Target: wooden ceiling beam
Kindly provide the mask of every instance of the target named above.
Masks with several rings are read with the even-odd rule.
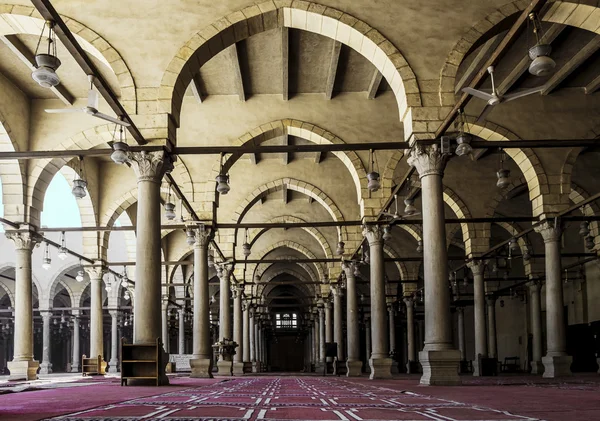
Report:
[[[93,83],[100,94],[108,104],[114,113],[124,121],[128,122],[130,125],[127,129],[138,144],[143,145],[147,143],[146,139],[142,135],[121,104],[109,85],[91,59],[78,42],[61,17],[54,8],[49,0],[32,0],[32,4],[46,21],[51,21],[55,24],[53,28],[56,35],[60,40],[66,49],[75,60],[85,74],[94,76]]]
[[[240,64],[240,60],[237,45],[238,44],[234,43],[228,49],[230,56],[234,78],[235,91],[236,91],[240,101],[245,103],[246,97],[244,87],[243,78]]]
[[[537,12],[546,4],[547,0],[532,0],[517,18],[513,25],[492,54],[478,72],[473,79],[470,86],[473,88],[478,88],[488,75],[487,68],[497,63],[511,47],[517,39],[529,18],[529,14],[533,12]],[[464,93],[443,121],[436,132],[435,137],[438,138],[446,132],[458,114],[459,110],[463,110],[472,97],[469,94]]]
[[[589,83],[588,84],[584,89],[585,90],[585,94],[592,94],[596,92],[600,87],[600,74],[599,74]]]
[[[34,71],[36,68],[35,58],[34,53],[29,50],[19,39],[17,35],[7,35],[3,36],[0,36],[0,39],[11,51],[14,54],[27,66],[30,71]],[[49,89],[65,104],[69,106],[73,105],[74,97],[62,84],[56,86]]]
[[[282,99],[287,102],[289,98],[289,29],[286,27],[282,27],[281,41],[282,41],[281,51],[282,69]]]
[[[282,157],[284,165],[288,165],[291,161],[291,155],[289,151],[284,151]],[[282,137],[282,145],[285,146],[290,146],[290,138],[288,134],[284,134]]]
[[[476,56],[465,71],[463,75],[456,85],[455,88],[455,93],[459,92],[465,87],[469,86],[483,62],[489,58],[493,51],[497,48],[503,37],[501,35],[497,35],[486,42],[481,48]]]
[[[586,44],[583,48],[579,49],[575,55],[566,63],[561,68],[557,70],[544,86],[544,89],[541,93],[541,95],[548,95],[554,90],[571,74],[599,49],[600,49],[600,35],[596,35],[593,39]]]
[[[202,91],[202,82],[201,77],[199,73],[197,73],[192,79],[190,86],[193,94],[195,98],[200,104],[203,102]]]
[[[367,92],[367,99],[371,100],[376,98],[376,96],[382,80],[383,76],[379,71],[376,67],[375,69],[369,85]]]
[[[331,100],[333,96],[333,91],[335,84],[339,60],[342,45],[338,40],[333,40],[333,42],[330,60],[327,79],[325,87],[325,96],[326,100]]]

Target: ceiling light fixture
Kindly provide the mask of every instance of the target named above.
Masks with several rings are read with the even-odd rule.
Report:
[[[244,257],[247,258],[250,256],[251,252],[251,247],[249,243],[248,242],[248,230],[246,227],[245,232],[245,241],[242,246],[243,252]]]
[[[411,198],[407,198],[405,199],[404,200],[405,207],[404,212],[404,214],[408,216],[414,215],[417,211],[417,209],[414,205],[414,203],[415,199]]]
[[[533,26],[533,32],[536,38],[536,44],[528,50],[529,57],[532,61],[529,67],[529,73],[535,76],[547,76],[553,71],[556,66],[556,62],[550,57],[552,50],[551,44],[543,44],[539,42],[542,36],[542,26],[539,19],[535,13],[530,13],[529,16]]]
[[[76,280],[76,281],[80,283],[83,282],[85,274],[81,260],[80,261],[80,268],[77,273]]]
[[[501,152],[500,166],[500,170],[498,171],[497,172],[497,177],[498,179],[496,184],[497,186],[498,187],[503,189],[509,186],[510,182],[510,170],[506,169],[503,168],[504,156],[504,152]]]
[[[77,175],[73,182],[72,194],[75,198],[80,199],[85,198],[87,194],[86,190],[87,184],[83,176],[83,158],[81,155],[79,158],[79,170]]]
[[[583,221],[580,225],[579,235],[583,237],[587,237],[590,233],[589,224],[587,221]]]
[[[43,26],[35,51],[35,65],[36,69],[32,72],[32,78],[41,86],[45,88],[51,88],[60,84],[60,79],[56,73],[56,70],[60,67],[61,63],[57,56],[57,46],[55,33],[53,29],[55,23],[51,21],[46,21]],[[47,48],[47,53],[38,53],[39,48],[47,25],[48,29]]]
[[[176,217],[175,206],[176,205],[171,202],[171,185],[169,182],[168,187],[168,192],[167,201],[164,206],[165,210],[165,218],[170,221],[175,219]]]
[[[337,245],[336,251],[336,255],[340,256],[344,254],[345,252],[345,244],[343,241],[339,241]]]
[[[219,173],[216,178],[217,185],[216,189],[219,194],[226,195],[230,191],[229,180],[229,176],[223,173],[223,158],[225,154],[221,153],[220,160],[220,169]]]
[[[375,170],[376,166],[376,160],[375,162],[376,157],[374,151],[369,149],[370,161],[370,171],[367,175],[368,182],[367,187],[370,192],[375,192],[379,190],[380,186],[380,174]]]
[[[384,241],[389,241],[392,239],[392,235],[391,233],[392,227],[390,226],[385,226],[383,230],[384,232],[382,237]]]
[[[591,251],[592,250],[595,248],[595,242],[593,237],[591,236],[589,236],[585,238],[585,245],[587,249]]]
[[[128,154],[129,150],[129,146],[126,141],[122,125],[115,125],[115,130],[113,133],[113,141],[112,147],[113,151],[111,155],[111,158],[115,163],[120,165],[129,162],[129,156]],[[116,132],[117,126],[119,129],[119,138],[116,142]]]
[[[195,244],[196,241],[195,234],[192,228],[187,228],[186,230],[187,240],[186,238],[187,244],[191,246]]]
[[[66,248],[66,244],[65,233],[64,230],[61,234],[61,245],[59,249],[58,256],[61,260],[65,260],[67,258],[68,254],[68,249]]]
[[[44,255],[43,259],[42,268],[46,270],[50,269],[51,265],[51,260],[49,252],[49,245],[47,241],[45,244]]]
[[[457,156],[463,156],[472,153],[472,148],[470,144],[471,140],[471,136],[465,132],[465,127],[468,128],[464,112],[461,108],[458,113],[458,117],[457,124],[458,122],[459,133],[456,139],[457,145],[455,152]]]
[[[422,253],[423,251],[423,242],[422,240],[418,240],[418,245],[416,250],[418,253]]]

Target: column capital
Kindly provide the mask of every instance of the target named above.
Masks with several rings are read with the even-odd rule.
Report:
[[[411,297],[404,297],[403,300],[406,306],[409,307],[414,305],[414,299]]]
[[[200,227],[193,229],[195,236],[196,240],[193,245],[194,248],[206,248],[210,241],[211,234],[211,230],[202,224]]]
[[[13,241],[17,250],[27,250],[32,251],[34,247],[39,246],[41,239],[39,235],[32,231],[7,231],[5,234],[7,238]]]
[[[119,314],[119,311],[117,310],[109,310],[108,312],[111,317],[113,318],[117,318]]]
[[[362,232],[363,236],[368,240],[369,246],[378,244],[382,244],[383,240],[382,235],[383,237],[383,232],[382,228],[378,225],[363,225]]]
[[[172,157],[163,151],[152,152],[142,151],[140,152],[130,152],[129,155],[130,160],[139,182],[142,181],[149,181],[157,183],[161,183],[162,177],[173,169],[173,162]]]
[[[460,306],[458,306],[457,308],[456,306],[456,311],[459,313],[464,313],[464,307]]]
[[[420,178],[430,175],[436,175],[443,176],[445,166],[449,156],[441,153],[440,146],[436,144],[425,146],[418,143],[413,146],[408,155],[407,163],[415,168],[419,174]]]
[[[535,226],[534,230],[542,236],[545,243],[554,242],[558,242],[562,234],[562,229],[559,222],[558,225],[555,221],[549,220],[544,220],[540,225]]]
[[[334,286],[333,285],[330,287],[331,293],[332,293],[334,297],[339,297],[343,296],[343,290],[341,286],[341,285],[338,284]]]
[[[39,310],[39,312],[42,318],[50,318],[52,315],[52,310],[50,309],[46,309],[42,310]]]
[[[497,299],[496,297],[486,297],[486,301],[488,306],[495,306]]]
[[[355,277],[354,273],[358,264],[354,261],[348,260],[343,260],[341,265],[342,269],[345,273],[347,278],[350,277]]]
[[[473,274],[474,276],[478,276],[483,275],[485,265],[484,261],[480,260],[472,260],[467,263],[467,265]]]
[[[527,283],[528,289],[529,287],[530,292],[534,293],[539,293],[539,292],[541,289],[541,282],[538,280],[532,280],[531,282]]]
[[[225,263],[221,263],[219,264],[215,264],[216,269],[217,273],[217,276],[221,279],[223,278],[229,280],[231,274],[233,270],[233,269],[232,265]]]
[[[107,271],[107,267],[102,263],[104,262],[94,262],[93,266],[89,266],[84,268],[85,270],[88,274],[90,278],[90,280],[95,280],[93,279],[99,280],[101,281],[103,276]]]

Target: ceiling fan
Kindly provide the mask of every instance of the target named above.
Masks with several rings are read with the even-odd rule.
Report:
[[[492,89],[491,93],[468,87],[463,88],[462,91],[473,96],[487,101],[488,105],[493,106],[503,102],[507,102],[543,91],[544,86],[524,90],[505,95],[497,93],[494,81],[494,66],[489,66],[487,70],[490,75],[492,85]]]
[[[414,199],[408,198],[404,199],[405,208],[404,210],[404,214],[399,214],[398,207],[398,196],[394,195],[395,210],[394,214],[387,212],[383,212],[382,215],[386,216],[391,218],[390,224],[398,220],[407,219],[407,218],[420,215],[421,213],[417,211],[416,207],[414,205]]]
[[[87,106],[84,108],[76,108],[54,109],[46,109],[45,112],[50,113],[71,113],[80,112],[88,114],[94,117],[102,119],[122,126],[128,127],[131,125],[127,122],[119,119],[102,113],[98,111],[98,93],[93,88],[94,75],[87,75],[90,83],[90,89],[88,92],[88,97]]]

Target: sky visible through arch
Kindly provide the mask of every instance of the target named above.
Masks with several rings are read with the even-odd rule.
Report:
[[[47,189],[44,199],[43,210],[41,214],[41,225],[48,227],[81,227],[81,218],[76,198],[72,195],[70,186],[65,177],[59,171],[51,181]]]

